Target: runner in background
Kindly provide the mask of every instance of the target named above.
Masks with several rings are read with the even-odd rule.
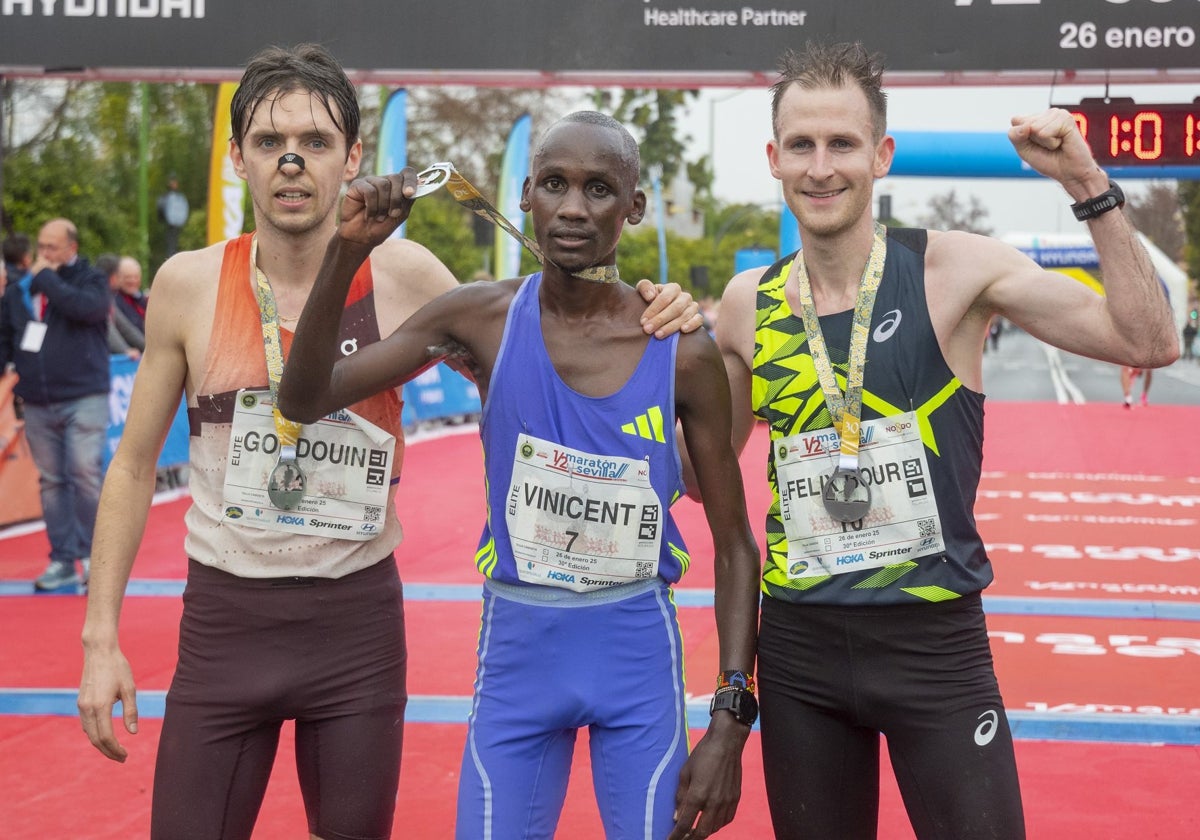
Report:
[[[1120,372],[1120,378],[1123,396],[1123,405],[1127,410],[1133,407],[1133,386],[1135,381],[1141,379],[1141,390],[1140,403],[1143,407],[1148,406],[1148,394],[1152,380],[1153,370],[1127,366],[1122,366]]]

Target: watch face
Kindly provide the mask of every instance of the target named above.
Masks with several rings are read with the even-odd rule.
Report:
[[[754,695],[749,692],[739,692],[740,701],[736,713],[739,721],[748,725],[753,725],[757,718],[758,714],[758,704]]]
[[[743,690],[727,690],[714,696],[710,706],[710,714],[720,710],[729,710],[741,724],[752,725],[756,721],[758,714],[758,706],[757,701],[753,693]]]

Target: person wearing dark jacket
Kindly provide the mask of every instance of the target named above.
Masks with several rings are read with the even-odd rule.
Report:
[[[143,330],[135,326],[117,305],[116,300],[118,293],[116,285],[121,258],[111,253],[105,253],[97,257],[94,264],[96,269],[106,276],[113,299],[113,303],[107,328],[107,342],[110,355],[124,355],[133,360],[139,360],[146,344]]]
[[[36,590],[47,591],[86,583],[91,544],[102,477],[103,450],[107,432],[110,365],[106,336],[110,302],[107,278],[78,255],[78,234],[74,223],[62,218],[46,222],[37,236],[37,256],[26,275],[6,287],[0,306],[0,366],[13,365],[20,379],[13,392],[23,407],[26,434],[39,475],[41,500],[50,548],[50,564],[34,584]]]
[[[29,237],[22,233],[13,233],[4,239],[2,246],[4,269],[4,275],[0,279],[0,294],[2,294],[7,284],[17,282],[24,276],[32,262],[32,247]]]

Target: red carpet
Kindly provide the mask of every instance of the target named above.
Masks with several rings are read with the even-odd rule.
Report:
[[[986,594],[998,604],[1027,604],[1029,597],[1195,606],[1200,582],[1200,457],[1192,439],[1200,423],[1200,409],[1161,407],[1126,413],[1110,405],[1068,406],[990,403],[985,467],[977,513],[998,577]],[[1174,709],[1181,716],[1200,717],[1200,624],[1179,618],[1027,614],[996,608],[989,619],[1000,681],[1010,711],[1035,711],[1059,708],[1114,710]],[[1180,840],[1200,836],[1195,796],[1200,780],[1200,748],[1021,740],[1017,746],[1030,837],[1060,840]],[[147,834],[150,787],[159,720],[144,718],[140,735],[123,739],[132,753],[126,765],[111,764],[90,747],[73,717],[0,715],[0,824],[11,837],[136,838]],[[420,442],[409,449],[398,501],[407,536],[397,556],[405,584],[479,584],[470,562],[484,512],[478,439],[470,434]],[[72,689],[78,684],[83,598],[68,596],[0,595],[0,688]],[[462,724],[409,723],[394,837],[451,837],[458,762],[466,730]],[[411,694],[468,696],[471,687],[478,608],[473,601],[407,601]],[[142,691],[164,691],[174,665],[179,598],[129,596],[123,613],[122,638]],[[156,506],[133,573],[138,580],[183,578],[182,519],[186,499]],[[305,828],[286,731],[256,839],[304,837]],[[755,733],[746,752],[743,802],[736,820],[720,837],[770,837]],[[681,608],[689,672],[703,694],[715,669],[716,641],[709,608]],[[600,838],[582,733],[560,838]],[[45,534],[37,532],[0,540],[0,582],[31,580],[45,565]],[[699,505],[683,501],[675,509],[695,561],[680,591],[711,588],[710,544]],[[767,499],[763,473],[765,434],[759,429],[742,459],[753,526],[759,532]],[[913,837],[888,770],[884,772],[880,838],[906,840]]]
[[[1200,750],[1194,747],[1149,747],[1103,744],[1023,741],[1016,743],[1030,839],[1063,840],[1190,840],[1200,835],[1200,818],[1195,807],[1196,784],[1200,777]],[[124,766],[107,761],[92,750],[72,718],[0,717],[0,782],[5,793],[2,821],[6,838],[60,837],[75,840],[126,840],[147,837],[154,750],[161,722],[144,720],[139,736],[123,738],[131,754]],[[406,726],[404,762],[393,836],[399,840],[452,838],[458,764],[466,726],[424,724]],[[306,836],[288,727],[284,729],[275,769],[255,834],[256,840],[281,840]],[[736,820],[719,836],[737,840],[758,840],[772,836],[761,784],[759,741],[755,732],[746,748],[744,792]],[[592,800],[587,761],[577,761],[558,835],[563,840],[597,840],[603,836]],[[890,772],[883,775],[880,840],[913,840]],[[586,733],[582,733],[576,754],[586,756]]]

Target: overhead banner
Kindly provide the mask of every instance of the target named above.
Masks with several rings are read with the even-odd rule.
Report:
[[[407,74],[517,74],[512,81],[528,85],[572,83],[571,75],[638,74],[637,84],[670,84],[670,78],[645,79],[647,73],[683,74],[691,81],[721,74],[772,73],[776,56],[809,40],[859,40],[886,56],[890,73],[930,73],[1139,69],[1198,71],[1200,8],[1195,0],[774,0],[611,0],[565,4],[556,0],[439,0],[359,0],[347,3],[307,0],[0,0],[0,28],[5,34],[0,73],[31,68],[60,73],[100,68],[234,71],[264,45],[315,41],[328,45],[348,69],[374,73],[374,80],[396,82]]]

